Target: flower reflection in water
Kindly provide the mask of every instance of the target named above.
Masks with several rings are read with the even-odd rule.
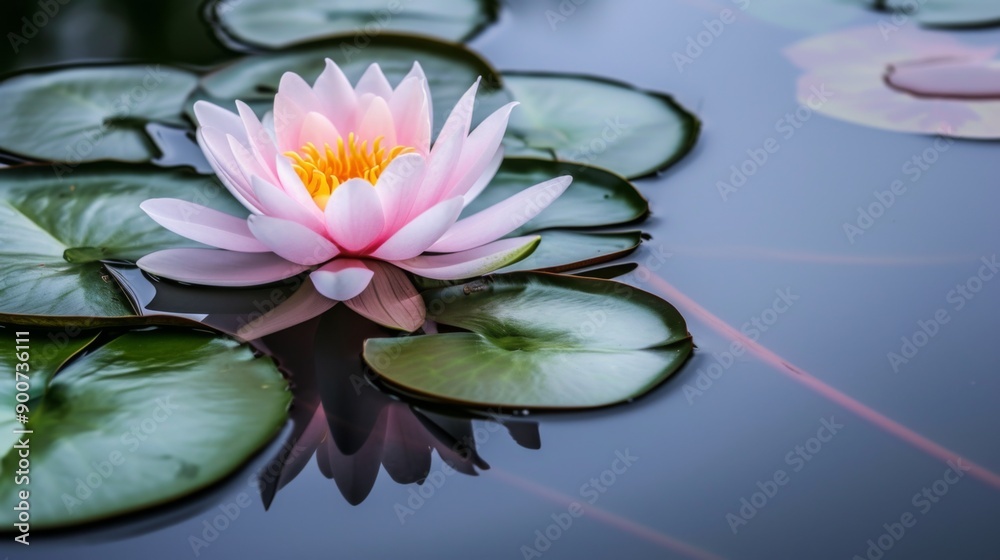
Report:
[[[434,450],[451,469],[471,477],[490,467],[475,448],[484,438],[474,436],[474,418],[500,423],[516,443],[527,449],[540,449],[540,440],[537,423],[512,420],[495,415],[464,415],[452,410],[444,414],[406,402],[379,390],[373,383],[358,351],[366,338],[392,336],[391,332],[338,306],[320,318],[264,338],[254,343],[259,349],[272,355],[290,376],[295,397],[291,414],[293,429],[281,451],[261,470],[260,487],[265,505],[269,507],[279,490],[291,482],[307,465],[314,455],[322,475],[334,480],[345,499],[354,506],[365,500],[374,486],[381,467],[398,484],[424,484],[432,470],[432,455]],[[500,431],[492,426],[485,433]]]

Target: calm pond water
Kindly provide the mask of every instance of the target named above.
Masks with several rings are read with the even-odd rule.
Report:
[[[470,43],[499,69],[590,73],[673,94],[705,121],[703,135],[693,153],[667,173],[636,183],[651,201],[654,217],[642,227],[653,235],[630,260],[643,265],[629,281],[670,300],[684,313],[699,349],[691,362],[668,383],[637,403],[596,413],[522,418],[507,431],[492,423],[420,415],[391,400],[339,405],[370,427],[373,415],[389,406],[404,434],[471,433],[478,438],[478,455],[492,467],[474,476],[451,472],[435,453],[426,484],[398,484],[382,469],[365,501],[353,506],[344,497],[372,483],[361,458],[349,465],[336,453],[307,463],[264,510],[249,469],[212,493],[128,527],[106,527],[57,539],[38,537],[29,549],[4,542],[1,553],[12,558],[90,557],[107,559],[250,558],[599,558],[890,559],[999,559],[1000,473],[1000,281],[970,281],[1000,250],[997,144],[963,141],[952,144],[864,234],[849,240],[842,228],[896,179],[904,178],[903,165],[935,145],[933,138],[878,131],[814,115],[787,137],[778,130],[781,119],[798,108],[794,94],[795,69],[779,52],[804,35],[741,16],[681,72],[670,57],[730,2],[586,1],[553,29],[544,13],[559,3],[510,0],[500,23]],[[165,35],[159,31],[173,9],[122,42],[165,41],[166,47],[137,54],[206,63],[226,56],[200,35]],[[723,200],[715,185],[772,136],[781,147],[743,186]],[[7,52],[3,67],[113,55],[122,50],[60,50],[55,39],[13,60]],[[766,350],[734,356],[721,321],[757,339]],[[47,34],[104,34],[107,28],[67,19]],[[902,352],[903,338],[923,344],[909,361],[894,368],[887,354]],[[960,34],[970,43],[998,44],[1000,31],[973,31]],[[206,533],[206,526],[226,511],[239,513],[220,533]],[[350,381],[335,379],[319,393],[349,395]],[[351,423],[336,442],[342,447],[359,445]],[[966,459],[953,470],[934,443]],[[392,475],[405,480],[408,472],[396,462]],[[393,460],[421,462],[402,450]],[[190,537],[207,539],[195,555]],[[344,493],[323,472],[337,472]],[[389,438],[385,448],[398,449],[400,439]],[[540,447],[530,422],[539,422]]]

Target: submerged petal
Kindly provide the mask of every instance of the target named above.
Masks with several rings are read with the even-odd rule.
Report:
[[[403,272],[394,266],[377,261],[366,261],[366,266],[374,271],[374,275],[368,286],[359,296],[345,301],[346,305],[356,312],[373,321],[387,327],[408,331],[414,331],[424,323],[426,313],[424,301],[413,285]]]
[[[306,278],[301,286],[286,300],[263,315],[249,322],[237,331],[236,335],[245,340],[254,340],[299,324],[318,316],[335,306],[337,302],[326,297],[318,292],[310,279]]]

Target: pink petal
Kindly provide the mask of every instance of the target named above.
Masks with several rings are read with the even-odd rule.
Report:
[[[426,170],[419,189],[413,195],[413,201],[408,215],[408,219],[415,217],[446,198],[446,194],[451,190],[448,178],[458,163],[461,152],[462,143],[464,139],[458,135],[451,135],[436,143],[426,165]]]
[[[451,176],[450,180],[453,184],[447,196],[460,196],[465,194],[488,169],[504,137],[511,112],[518,103],[512,102],[499,109],[488,117],[471,133],[463,144],[462,154],[457,167]]]
[[[364,179],[351,179],[338,186],[333,192],[326,206],[327,229],[336,243],[345,250],[351,252],[360,252],[376,240],[383,231],[384,219],[381,203],[374,187]]]
[[[263,315],[241,327],[235,334],[243,340],[254,340],[307,321],[322,314],[334,306],[337,302],[326,297],[318,292],[310,279],[306,278],[302,286],[297,290],[285,301]]]
[[[361,260],[342,258],[335,260],[312,272],[310,276],[317,290],[331,300],[342,301],[351,299],[362,293],[369,284],[374,274]]]
[[[294,200],[305,207],[315,206],[315,202],[299,176],[294,170],[288,157],[279,154],[276,158],[275,163],[282,190]]]
[[[273,113],[277,147],[280,154],[289,151],[299,151],[302,147],[299,143],[299,133],[302,123],[309,111],[294,101],[287,94],[280,92],[275,95]]]
[[[268,182],[253,176],[252,181],[253,189],[265,215],[283,219],[303,224],[321,235],[326,232],[324,215],[314,203],[310,200],[307,205],[300,204],[284,191]]]
[[[396,130],[392,114],[385,99],[380,97],[374,97],[368,107],[367,110],[358,127],[357,135],[359,140],[368,142],[369,149],[373,144],[375,139],[381,137],[383,146],[389,149],[397,145]]]
[[[309,112],[303,120],[299,135],[298,144],[304,147],[307,143],[311,143],[317,148],[322,150],[325,145],[336,147],[337,141],[341,136],[339,132],[327,118],[321,114],[316,112]]]
[[[194,111],[199,128],[210,127],[220,130],[225,134],[231,134],[239,138],[246,133],[238,115],[219,106],[203,100],[200,100],[194,103]]]
[[[248,139],[248,143],[254,156],[271,174],[262,177],[273,182],[277,182],[276,170],[274,166],[274,162],[277,151],[274,144],[274,140],[257,118],[251,108],[241,101],[237,100],[236,104]]]
[[[379,178],[375,189],[381,202],[385,219],[385,226],[383,230],[383,237],[387,237],[403,226],[412,206],[415,195],[418,191],[422,182],[426,165],[423,155],[413,153],[399,155],[385,168]]]
[[[433,252],[444,252],[449,253],[466,250],[486,244],[506,235],[522,226],[536,216],[560,196],[571,183],[573,177],[563,176],[539,184],[524,190],[488,208],[455,223],[429,250]]]
[[[252,189],[252,177],[256,176],[261,177],[266,177],[272,175],[270,169],[262,162],[254,157],[250,150],[231,135],[226,135],[232,155],[244,180],[240,183],[250,185],[248,192],[251,198],[258,207],[260,206]]]
[[[393,93],[388,105],[392,115],[398,144],[413,147],[422,154],[427,154],[430,148],[431,130],[430,101],[426,93],[426,84],[415,76],[403,80],[399,87]]]
[[[312,87],[299,75],[293,72],[285,72],[282,76],[279,83],[278,92],[307,112],[311,112],[319,110],[319,101]]]
[[[456,253],[433,255],[423,255],[403,261],[398,261],[391,263],[417,275],[432,279],[453,280],[477,277],[517,262],[531,254],[540,241],[540,236],[528,236],[501,240],[469,250]]]
[[[248,218],[249,229],[258,240],[276,254],[289,261],[303,265],[310,266],[328,261],[339,253],[337,247],[329,240],[306,226],[296,222],[268,216],[255,215]]]
[[[371,254],[375,258],[392,261],[408,259],[419,255],[425,251],[441,237],[455,222],[462,210],[462,199],[457,197],[437,204],[404,226],[395,233],[376,250]]]
[[[433,106],[431,93],[428,80],[422,67],[419,62],[415,61],[409,73],[404,77],[404,81],[410,78],[417,78],[421,83],[424,89],[424,96],[427,101],[428,118],[429,122],[433,123]]]
[[[405,274],[394,266],[377,261],[366,261],[366,266],[374,271],[374,277],[367,287],[359,296],[345,301],[346,305],[356,312],[373,321],[386,327],[409,331],[417,330],[424,322],[426,313],[424,301]]]
[[[447,138],[453,135],[457,135],[464,139],[469,133],[471,122],[475,107],[475,100],[481,78],[477,78],[476,82],[467,90],[456,104],[446,120],[437,138],[436,143],[440,143]]]
[[[501,144],[486,170],[468,190],[463,196],[465,206],[467,206],[481,194],[494,178],[504,158],[504,148]]]
[[[249,185],[242,173],[229,145],[228,136],[219,129],[208,127],[199,128],[196,134],[197,139],[211,166],[229,192],[245,207],[252,212],[260,214],[260,209]]]
[[[270,250],[254,238],[247,225],[247,220],[196,204],[178,199],[159,198],[146,200],[140,204],[140,208],[155,221],[165,228],[186,238],[218,248],[242,252],[266,252]]]
[[[357,97],[352,86],[340,68],[331,59],[326,59],[326,67],[315,82],[313,89],[319,103],[319,108],[338,130],[353,130],[355,126],[354,116],[357,111]]]
[[[271,283],[294,276],[309,268],[290,262],[272,253],[245,253],[214,249],[183,248],[162,250],[143,257],[137,263],[138,267],[150,274],[183,282],[205,285],[230,287],[249,286]]]
[[[355,88],[356,95],[359,97],[366,94],[373,94],[384,99],[390,98],[392,94],[392,88],[380,67],[377,63],[372,63],[359,80]]]

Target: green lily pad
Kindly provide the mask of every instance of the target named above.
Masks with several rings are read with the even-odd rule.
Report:
[[[281,48],[341,33],[364,33],[375,36],[387,31],[413,33],[457,41],[467,40],[497,19],[499,8],[497,0],[416,0],[392,1],[375,6],[364,0],[294,0],[277,3],[271,0],[215,0],[210,9],[221,33],[241,43],[269,48]]]
[[[583,163],[606,168],[629,178],[645,176],[667,168],[688,153],[696,142],[700,128],[699,120],[666,94],[641,91],[623,83],[587,76],[504,72],[504,87],[521,105],[512,114],[505,141],[509,155],[533,155],[550,154],[554,159]]]
[[[9,351],[0,352],[0,368],[9,373],[0,385],[0,399],[10,405],[0,408],[0,450],[5,454],[18,439],[13,430],[25,428],[19,423],[16,397],[19,382],[27,382],[29,400],[41,396],[52,375],[67,361],[86,347],[96,338],[95,334],[85,335],[77,331],[55,332],[44,332],[23,328],[0,328],[0,336]],[[30,412],[30,402],[24,402],[27,409],[25,416]]]
[[[496,204],[534,185],[558,176],[570,175],[574,178],[571,186],[544,211],[510,235],[515,236],[524,235],[546,229],[562,227],[574,228],[607,226],[635,221],[647,215],[649,211],[648,203],[632,184],[620,176],[606,170],[585,165],[528,158],[509,158],[504,160],[497,174],[486,189],[464,210],[463,216],[470,215]]]
[[[439,129],[456,103],[477,78],[482,77],[481,97],[477,111],[485,112],[505,101],[504,95],[493,91],[499,84],[499,74],[481,57],[460,45],[426,38],[385,33],[375,36],[347,35],[307,44],[282,51],[257,54],[240,59],[204,77],[196,97],[209,100],[233,110],[232,103],[237,99],[247,102],[260,116],[271,109],[281,76],[286,72],[295,72],[312,84],[324,68],[326,57],[334,60],[355,84],[370,64],[378,62],[391,84],[395,85],[410,71],[414,62],[419,61],[425,71],[432,94],[435,129]]]
[[[498,272],[526,271],[533,270],[553,272],[562,272],[591,266],[626,256],[636,250],[641,243],[641,231],[615,232],[583,232],[564,230],[548,230],[537,233],[541,236],[541,241],[533,253],[523,260],[498,270]]]
[[[931,27],[950,28],[968,28],[987,27],[1000,25],[1000,4],[994,0],[922,0],[918,3],[911,0],[883,0],[872,3],[876,7],[901,11],[914,18],[923,25]]]
[[[23,448],[8,446],[4,450],[0,497],[8,506],[0,516],[8,529],[17,521],[20,490],[29,491],[31,529],[59,527],[100,520],[170,502],[205,488],[232,473],[277,434],[285,420],[290,398],[287,385],[271,360],[255,357],[250,349],[230,340],[198,332],[148,331],[125,334],[63,366],[53,377],[58,361],[42,364],[33,374],[33,384],[51,378],[41,394],[29,402],[28,442],[31,482],[21,485],[13,475]],[[33,351],[42,354],[51,343],[42,339],[32,342]],[[14,345],[11,329],[0,334],[6,348]],[[2,384],[7,394],[15,380],[11,375]]]
[[[599,407],[627,401],[651,390],[679,369],[694,348],[684,320],[673,306],[656,296],[617,282],[551,274],[517,273],[492,276],[466,284],[424,291],[429,319],[469,331],[407,337],[371,339],[365,342],[364,359],[390,384],[427,398],[480,407],[563,409]]]
[[[141,66],[93,66],[35,72],[15,76],[0,82],[0,123],[0,149],[24,157],[46,161],[76,163],[103,160],[148,162],[159,154],[143,128],[151,122],[182,124],[185,101],[197,85],[197,77],[188,72],[159,65]]]
[[[153,251],[169,248],[203,246],[170,232],[154,222],[141,211],[139,204],[148,198],[167,197],[184,199],[236,215],[246,215],[247,211],[215,180],[189,172],[110,164],[87,164],[59,177],[61,167],[29,166],[0,170],[0,251],[0,321],[41,325],[82,324],[93,326],[122,323],[122,319],[135,318],[130,305],[115,283],[103,273],[101,260],[134,260]]]

